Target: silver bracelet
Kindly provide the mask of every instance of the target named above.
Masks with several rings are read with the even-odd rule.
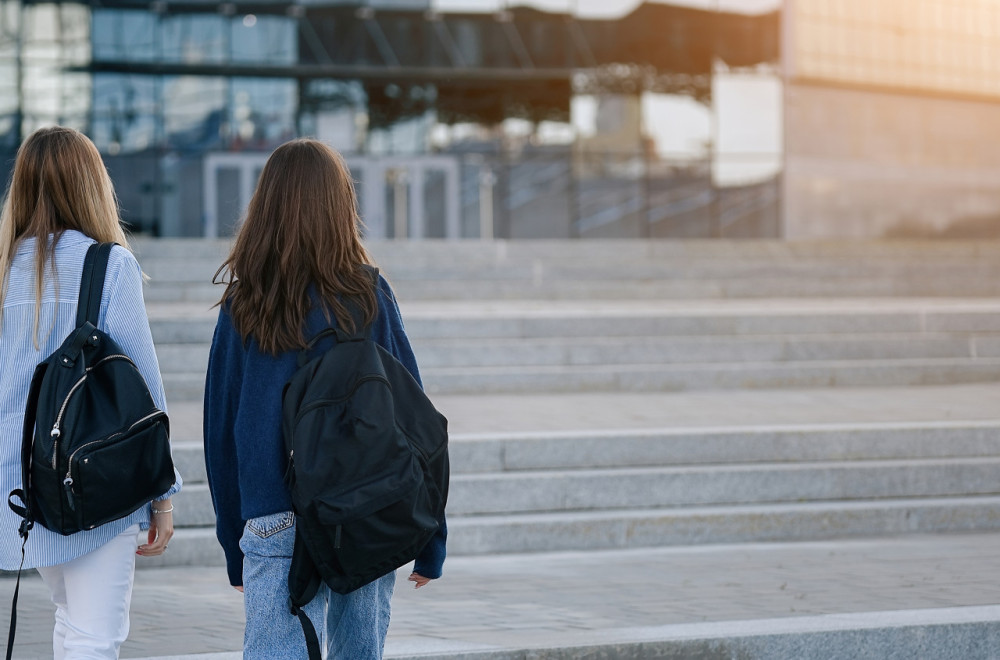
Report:
[[[155,514],[169,513],[173,511],[175,506],[171,505],[170,508],[164,509],[161,510],[151,506],[152,513]]]

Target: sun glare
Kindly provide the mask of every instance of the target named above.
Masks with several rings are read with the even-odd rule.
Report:
[[[790,62],[792,74],[800,79],[941,92],[1000,96],[1000,2],[989,0],[791,0],[794,30]]]

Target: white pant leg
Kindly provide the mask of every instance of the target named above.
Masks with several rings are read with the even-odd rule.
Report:
[[[63,579],[62,571],[53,571],[48,568],[38,569],[50,591],[50,598],[56,606],[55,619],[53,634],[53,660],[64,660],[65,655],[64,647],[66,632],[66,611],[67,607],[65,583]]]
[[[53,638],[55,659],[63,660],[117,660],[120,646],[127,637],[129,629],[129,611],[133,582],[138,529],[136,524],[97,550],[64,564],[36,569],[50,590],[53,602],[57,608]]]

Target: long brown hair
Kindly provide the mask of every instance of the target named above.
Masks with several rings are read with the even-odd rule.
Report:
[[[365,326],[373,320],[378,308],[370,275],[362,266],[374,263],[362,244],[356,197],[349,169],[336,151],[314,139],[297,139],[276,148],[265,165],[230,253],[212,280],[227,285],[220,304],[228,302],[234,327],[245,341],[252,336],[264,352],[274,355],[305,346],[304,324],[311,307],[310,287],[318,297],[328,318],[331,310],[339,326],[351,332],[357,329],[346,303],[351,300],[361,309]]]
[[[34,323],[35,342],[37,347],[41,300],[45,287],[45,273],[50,272],[57,287],[55,255],[56,244],[65,230],[76,230],[100,242],[115,242],[128,248],[126,236],[121,226],[118,206],[112,183],[98,151],[88,137],[73,129],[59,126],[39,129],[30,135],[19,148],[9,188],[0,216],[0,301],[6,297],[11,265],[18,247],[25,238],[36,237],[35,258],[35,275],[36,299]]]

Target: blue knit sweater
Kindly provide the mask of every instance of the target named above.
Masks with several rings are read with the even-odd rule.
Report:
[[[286,466],[281,429],[283,388],[296,370],[297,351],[288,351],[276,357],[261,351],[254,338],[245,343],[235,329],[227,308],[223,306],[220,312],[211,348],[205,389],[204,422],[205,455],[210,488],[216,515],[216,533],[225,553],[231,585],[242,585],[242,553],[238,545],[247,519],[292,510],[291,497],[282,479]],[[373,339],[400,361],[420,383],[417,365],[403,326],[395,298],[387,282],[379,277],[378,312],[371,329]],[[428,578],[440,578],[446,551],[446,526],[443,520],[441,528],[417,559],[413,570]],[[315,307],[307,319],[305,336],[310,338],[329,325],[320,307]],[[329,338],[317,346],[317,353],[331,346],[333,339]]]

